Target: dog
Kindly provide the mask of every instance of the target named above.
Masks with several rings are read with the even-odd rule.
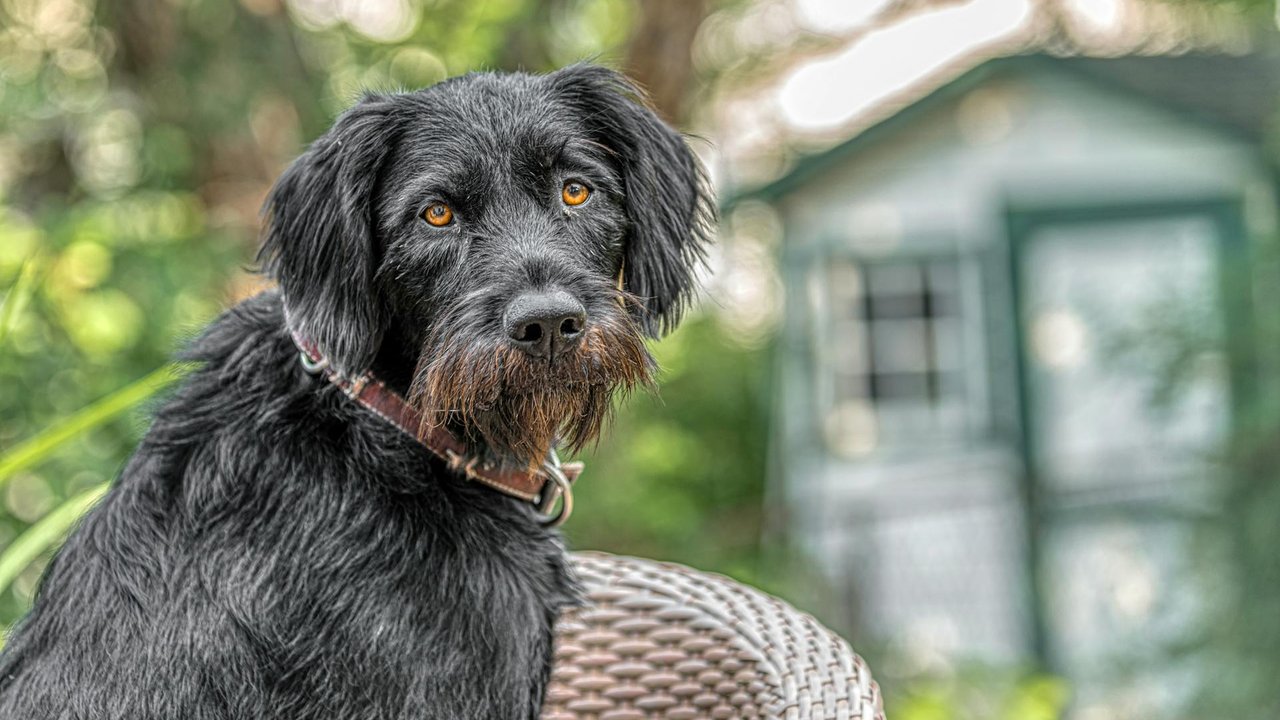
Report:
[[[15,628],[0,657],[0,719],[90,720],[536,718],[549,680],[555,619],[578,595],[555,523],[567,509],[571,466],[560,466],[553,452],[558,439],[574,450],[597,438],[615,396],[651,382],[655,368],[645,344],[673,327],[691,300],[713,223],[711,198],[700,165],[682,137],[662,122],[623,76],[597,66],[575,65],[547,75],[487,73],[465,75],[416,92],[366,95],[285,170],[266,199],[261,266],[278,287],[243,302],[212,323],[183,356],[198,365],[157,411],[150,429],[104,499],[88,514],[47,568],[28,616]]]

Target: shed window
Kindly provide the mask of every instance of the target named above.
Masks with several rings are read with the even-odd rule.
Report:
[[[917,440],[936,441],[942,436],[957,436],[963,431],[966,420],[964,411],[965,371],[960,267],[957,260],[932,258],[870,262],[836,261],[830,267],[832,333],[829,360],[835,402],[826,426],[836,447],[863,452],[879,445]]]

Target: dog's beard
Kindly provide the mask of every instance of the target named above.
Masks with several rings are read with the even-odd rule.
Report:
[[[458,333],[439,332],[428,341],[417,365],[409,399],[421,412],[426,423],[460,428],[472,451],[486,456],[490,460],[534,466],[542,463],[557,440],[575,452],[596,439],[611,414],[614,396],[651,383],[655,365],[633,323],[621,313],[617,317],[605,316],[591,321],[573,351],[552,361],[532,356],[499,340],[463,340]]]

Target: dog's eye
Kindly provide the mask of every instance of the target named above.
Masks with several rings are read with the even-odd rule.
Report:
[[[586,201],[591,193],[590,189],[580,182],[571,181],[564,184],[562,191],[562,199],[565,204],[571,206],[575,206],[580,205]]]
[[[453,212],[450,207],[441,202],[436,202],[429,205],[422,213],[422,218],[429,224],[436,227],[442,227],[451,223],[453,219]]]

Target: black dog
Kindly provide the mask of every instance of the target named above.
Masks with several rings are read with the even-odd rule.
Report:
[[[188,354],[202,364],[164,406],[115,486],[81,524],[46,572],[32,611],[10,638],[0,660],[0,717],[90,720],[536,718],[549,672],[553,620],[575,593],[558,536],[543,516],[564,479],[547,456],[558,436],[577,448],[596,436],[614,393],[647,382],[653,367],[642,340],[672,326],[688,301],[710,222],[710,203],[694,156],[616,73],[577,65],[547,76],[483,74],[454,79],[416,93],[367,96],[287,170],[270,195],[263,262],[282,288],[244,302],[214,323]]]

